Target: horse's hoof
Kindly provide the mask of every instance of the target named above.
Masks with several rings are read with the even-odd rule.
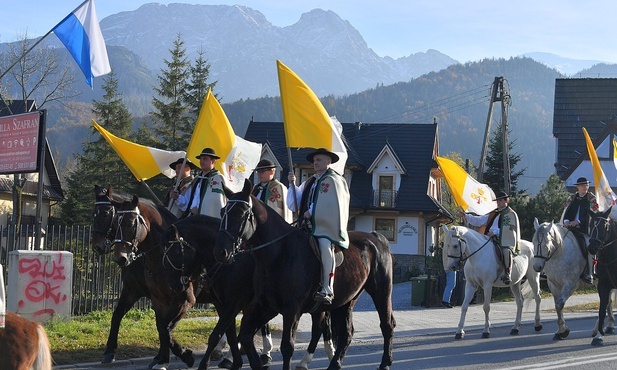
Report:
[[[592,346],[602,346],[603,344],[603,339],[601,338],[593,338],[592,342],[591,343]]]
[[[188,367],[192,367],[195,361],[192,350],[188,350],[187,348],[179,357]]]
[[[308,370],[308,366],[303,365],[299,364],[297,366],[296,364],[295,370]]]
[[[152,369],[158,364],[158,360],[156,357],[149,363],[148,368],[148,369]]]
[[[223,356],[223,354],[221,350],[216,349],[212,351],[211,356],[210,355],[211,360],[220,360]]]
[[[115,361],[115,353],[106,353],[108,354],[104,354],[101,363],[111,363]]]
[[[490,332],[483,332],[481,337],[484,339],[489,338],[490,338]]]
[[[613,327],[607,327],[605,330],[605,334],[615,334],[615,328]]]
[[[270,355],[266,354],[261,354],[260,356],[261,364],[262,366],[271,364],[272,362],[272,358]]]
[[[555,333],[553,340],[563,340],[567,338],[571,330],[567,329],[562,333]]]
[[[541,323],[540,325],[534,326],[535,331],[538,332],[542,330],[543,329],[543,325]]]
[[[460,340],[464,338],[464,334],[460,333],[456,333],[455,335],[455,339],[458,340]]]
[[[229,360],[225,358],[225,359],[222,360],[218,365],[219,368],[229,369],[233,369],[232,368],[233,363]]]
[[[155,364],[152,368],[154,370],[167,370],[169,363],[163,363],[159,364]]]
[[[518,335],[519,333],[519,329],[512,329],[510,333],[510,335]]]

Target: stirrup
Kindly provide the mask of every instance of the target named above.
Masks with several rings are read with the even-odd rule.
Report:
[[[320,301],[324,304],[328,305],[332,304],[333,298],[334,300],[334,296],[333,294],[329,294],[322,290],[323,291],[317,291],[314,295],[314,300],[316,301]]]
[[[586,274],[581,278],[587,283],[593,285],[594,281],[593,276],[590,274]]]

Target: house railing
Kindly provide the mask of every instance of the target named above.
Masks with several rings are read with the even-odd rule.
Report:
[[[92,232],[91,226],[60,226],[56,225],[48,226],[38,249],[35,245],[35,232],[34,225],[22,225],[20,232],[15,232],[15,226],[0,226],[0,263],[4,268],[4,282],[8,285],[8,273],[11,268],[18,268],[9,265],[9,252],[16,250],[33,250],[66,251],[73,253],[73,284],[72,315],[79,315],[94,311],[113,309],[119,297],[122,288],[121,273],[119,266],[113,262],[109,256],[99,256],[92,251],[90,243]],[[143,309],[150,307],[150,302],[142,297],[135,306]]]
[[[392,208],[396,207],[396,203],[397,191],[390,189],[378,189],[373,191],[373,195],[372,206],[375,207]]]

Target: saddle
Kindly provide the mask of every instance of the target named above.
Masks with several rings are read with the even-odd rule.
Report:
[[[317,238],[311,235],[309,235],[309,240],[311,248],[315,256],[320,260],[321,260],[321,254],[318,243]],[[338,267],[343,263],[344,257],[343,253],[340,247],[335,244],[334,245],[334,254],[335,266]]]
[[[505,269],[503,251],[501,247],[499,245],[495,240],[496,239],[491,238],[492,243],[493,241],[494,250],[496,254],[498,260],[501,267]],[[519,255],[514,252],[516,251],[512,251],[512,263],[514,266],[514,259]]]
[[[587,249],[587,244],[585,239],[585,235],[580,231],[580,228],[576,227],[568,227],[567,229],[570,231],[575,238],[579,247],[579,249],[586,260],[588,252]]]

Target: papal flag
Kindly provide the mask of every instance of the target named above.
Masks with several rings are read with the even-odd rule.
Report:
[[[340,160],[330,166],[340,174],[343,174],[348,155],[344,144],[341,138],[342,128],[336,117],[330,117],[317,97],[307,84],[287,66],[277,59],[277,65],[286,144],[290,148],[324,148],[338,155]]]
[[[468,213],[474,213],[478,215],[484,215],[496,209],[497,207],[493,190],[488,185],[480,183],[472,177],[462,168],[455,162],[447,158],[436,156],[436,160],[442,172],[456,204]]]
[[[130,170],[137,180],[141,181],[146,180],[159,174],[163,174],[169,178],[175,177],[175,171],[169,167],[169,164],[185,156],[185,151],[167,151],[138,144],[117,137],[106,130],[92,119],[94,126],[116,152]]]
[[[54,33],[66,47],[75,60],[86,77],[86,81],[92,88],[93,78],[109,73],[111,70],[106,47],[101,31],[95,7],[94,0],[86,0],[52,29]]]
[[[212,148],[221,159],[216,161],[215,167],[225,178],[227,187],[234,192],[240,192],[244,184],[244,180],[249,177],[260,159],[262,145],[248,141],[236,135],[227,117],[217,99],[209,89],[203,104],[187,150],[187,158],[199,167],[199,160],[195,158],[205,148]]]
[[[585,135],[586,144],[592,167],[594,176],[594,183],[596,192],[596,196],[599,207],[599,211],[604,211],[616,204],[617,196],[612,190],[608,181],[602,169],[593,144],[585,128],[583,126],[584,137]]]

